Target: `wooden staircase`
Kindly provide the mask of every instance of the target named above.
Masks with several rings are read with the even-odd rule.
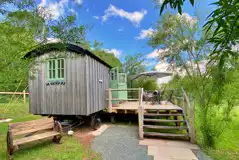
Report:
[[[164,138],[183,139],[188,140],[189,138],[189,127],[187,121],[183,112],[184,111],[180,109],[178,110],[166,110],[157,109],[159,110],[144,109],[143,116],[143,136],[148,137],[160,137]]]
[[[171,98],[165,101],[161,100],[159,104],[151,103],[147,101],[143,101],[143,94],[144,92],[142,87],[139,91],[139,98],[138,117],[139,137],[141,140],[145,137],[157,137],[179,139],[177,138],[188,140],[192,143],[196,143],[196,131],[194,125],[195,125],[194,120],[194,100],[189,98],[182,87],[182,93],[180,97],[172,95]]]

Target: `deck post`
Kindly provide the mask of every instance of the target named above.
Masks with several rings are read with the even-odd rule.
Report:
[[[183,95],[185,98],[186,106],[185,104],[186,108],[186,112],[190,111],[189,112],[188,114],[189,120],[189,129],[190,139],[191,143],[196,143],[196,133],[195,129],[194,116],[194,101],[191,105],[190,100],[190,99],[187,95],[183,88],[182,87]]]
[[[23,99],[24,105],[26,102],[26,93],[24,89],[23,91]]]
[[[112,113],[112,97],[111,88],[109,88],[108,91],[108,112],[111,113]]]
[[[194,103],[193,101],[189,109],[190,115],[189,119],[191,126],[190,124],[191,130],[191,138],[190,139],[191,143],[196,143],[196,136],[195,125],[195,121],[194,117],[195,119],[194,114]]]
[[[143,118],[144,110],[142,102],[143,100],[143,88],[139,88],[139,103],[138,114],[138,118],[139,132],[139,137],[141,140],[144,139],[144,136],[143,133],[144,135],[143,130]]]

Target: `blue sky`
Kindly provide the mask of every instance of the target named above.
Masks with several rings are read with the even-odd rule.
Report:
[[[73,12],[77,14],[77,23],[87,25],[90,29],[87,33],[87,40],[92,41],[97,40],[104,43],[103,49],[104,48],[107,50],[115,53],[119,59],[123,60],[126,55],[131,54],[143,53],[146,57],[155,50],[153,48],[147,45],[148,38],[145,35],[154,29],[155,29],[157,20],[160,18],[159,13],[159,9],[156,8],[153,0],[147,0],[142,1],[136,0],[127,0],[129,1],[121,0],[38,0],[37,3],[45,7],[45,8],[49,8],[53,15],[53,18],[57,19],[60,15],[64,15],[68,12]],[[206,16],[213,10],[213,6],[208,5],[213,2],[210,0],[209,1],[203,0],[196,0],[196,4],[193,8],[187,1],[183,7],[183,12],[188,15],[192,17],[199,16],[199,22],[201,26],[204,24]],[[157,63],[156,58],[152,56],[147,62],[150,69]],[[167,10],[174,13],[176,11]],[[77,4],[82,5],[78,8]]]

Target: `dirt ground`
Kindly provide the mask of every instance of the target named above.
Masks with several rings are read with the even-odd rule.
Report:
[[[75,131],[74,135],[80,143],[88,147],[90,147],[92,141],[95,136],[91,134],[94,130],[90,127],[84,126],[80,128],[79,128]]]

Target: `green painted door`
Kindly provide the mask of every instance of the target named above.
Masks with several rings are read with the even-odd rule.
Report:
[[[118,80],[118,89],[127,89],[127,77],[125,73],[119,73],[118,76],[119,77]],[[128,98],[128,94],[127,91],[119,91],[118,94],[118,98],[121,99],[127,99]]]
[[[114,67],[116,68],[112,68],[110,72],[110,88],[113,89],[127,89],[127,77],[125,73],[119,73],[119,71],[118,67]],[[112,91],[112,98],[119,99],[127,99],[128,93],[127,95],[127,91]],[[115,105],[119,103],[119,101],[112,101],[112,104]]]
[[[110,72],[110,88],[113,89],[118,89],[118,67],[114,67],[116,68],[112,68]],[[118,99],[118,91],[112,91],[112,98],[114,99]],[[114,105],[119,103],[119,101],[112,101],[113,106]]]

